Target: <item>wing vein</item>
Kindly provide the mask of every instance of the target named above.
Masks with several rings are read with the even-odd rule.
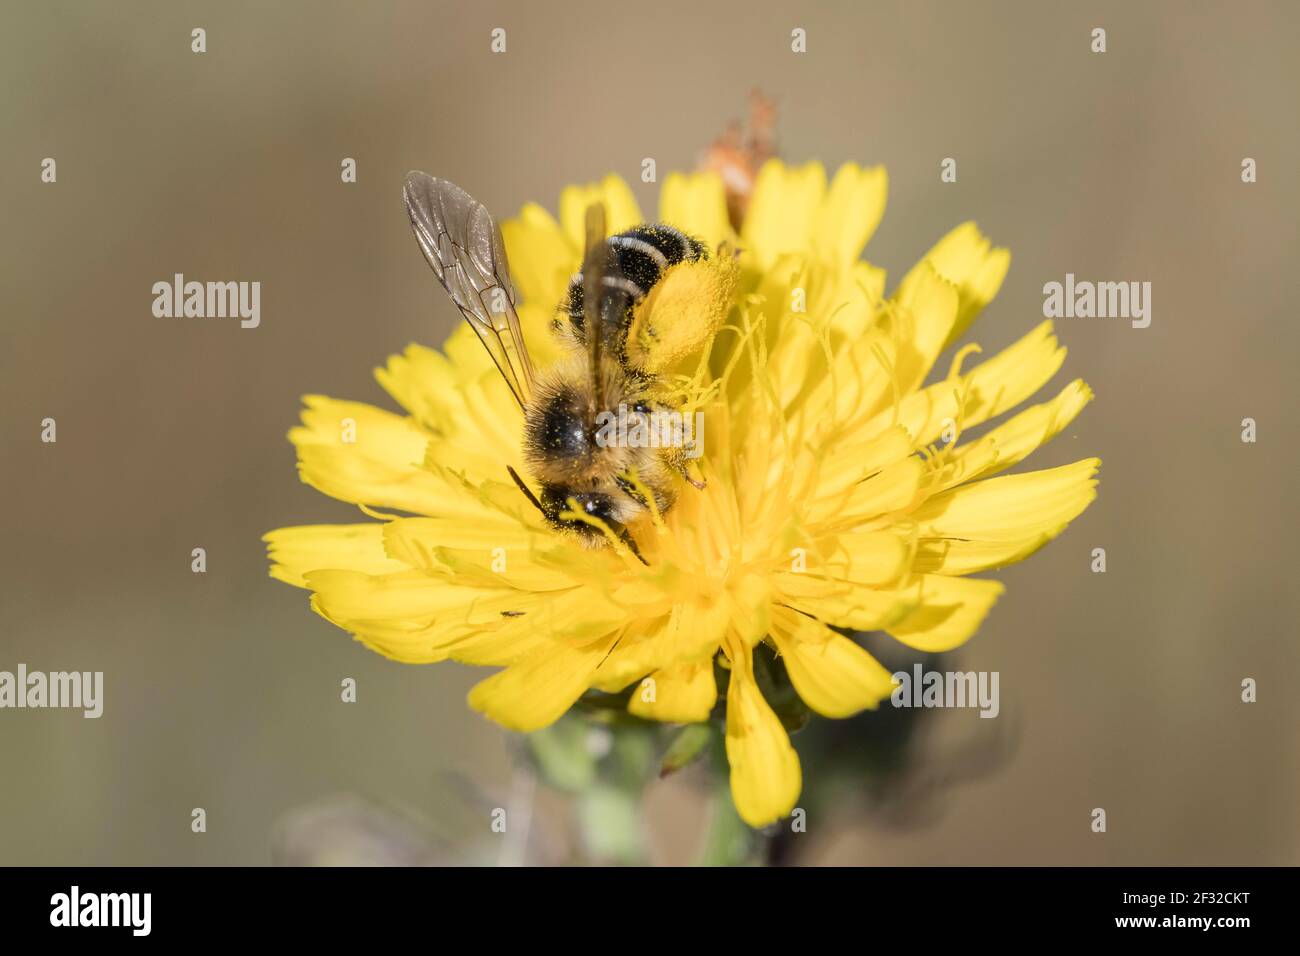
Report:
[[[525,406],[533,390],[534,372],[515,304],[515,297],[501,231],[485,207],[454,184],[420,172],[411,172],[407,177],[403,192],[405,204],[418,245],[434,273],[485,348],[521,408]]]

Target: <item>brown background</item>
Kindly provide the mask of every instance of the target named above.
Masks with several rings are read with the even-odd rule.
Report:
[[[307,391],[387,403],[369,370],[412,340],[437,344],[455,321],[410,238],[398,196],[405,170],[420,167],[455,180],[506,215],[530,198],[553,206],[561,186],[615,170],[634,180],[646,155],[665,172],[687,166],[756,84],[779,98],[781,149],[789,160],[886,162],[891,178],[889,209],[867,255],[896,277],[950,226],[972,217],[1015,257],[1007,283],[974,332],[987,349],[1004,346],[1041,319],[1043,283],[1064,278],[1152,281],[1154,324],[1137,331],[1121,320],[1060,320],[1070,357],[1055,385],[1082,374],[1099,398],[1034,464],[1050,466],[1097,453],[1104,460],[1100,498],[1060,541],[1003,575],[1010,590],[960,661],[1001,674],[1003,714],[1020,742],[1005,767],[944,792],[942,814],[902,829],[853,806],[811,823],[803,860],[837,863],[1300,863],[1294,492],[1297,328],[1297,11],[1293,4],[796,4],[24,3],[0,31],[3,477],[0,668],[104,670],[107,708],[98,722],[63,711],[0,711],[0,863],[257,863],[269,860],[269,833],[287,811],[337,792],[359,792],[448,829],[464,811],[446,780],[451,771],[496,794],[510,779],[505,736],[463,705],[476,673],[456,665],[407,668],[371,655],[307,611],[305,594],[267,579],[260,534],[281,524],[357,520],[357,512],[299,484],[286,434]],[[261,280],[262,324],[152,317],[150,285],[177,272],[198,280]],[[690,776],[651,791],[657,860],[685,860],[703,809]],[[925,747],[960,738],[981,723],[970,710],[932,720]],[[339,183],[341,157],[357,158],[360,182]],[[1089,53],[1089,31],[1106,26],[1110,52]],[[490,55],[488,32],[505,26],[509,53]],[[1108,808],[1110,833],[1088,832],[1094,806]],[[359,680],[359,703],[338,702],[343,676]],[[1108,549],[1109,573],[1089,573],[1091,548]],[[209,573],[190,573],[190,548],[208,549]],[[1258,159],[1259,183],[1240,183],[1241,157]],[[1238,702],[1244,676],[1259,680],[1259,703]],[[808,54],[788,52],[792,27],[808,30]],[[938,182],[944,156],[958,158],[959,182]],[[193,806],[208,809],[208,834],[189,832]],[[1258,444],[1238,440],[1243,416],[1258,419]],[[43,417],[58,419],[58,444],[38,441]],[[39,183],[44,156],[58,159],[58,184]],[[189,52],[193,26],[207,28],[208,53]],[[647,211],[654,188],[634,184]]]

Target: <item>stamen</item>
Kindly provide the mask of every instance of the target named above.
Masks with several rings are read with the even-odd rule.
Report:
[[[969,343],[961,349],[953,356],[947,378],[951,379],[955,379],[961,376],[961,367],[966,356],[973,353],[977,354],[982,352],[981,347],[976,343]]]
[[[384,521],[398,520],[401,516],[394,514],[384,513],[370,507],[363,503],[359,503],[357,506],[363,513],[369,517]]]
[[[881,365],[889,379],[891,388],[893,403],[893,413],[891,421],[891,427],[898,424],[901,413],[901,392],[897,375],[894,367],[885,354],[879,343],[872,345],[871,351],[873,355]]]

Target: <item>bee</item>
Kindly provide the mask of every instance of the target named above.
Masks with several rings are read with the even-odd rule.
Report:
[[[535,493],[513,468],[506,468],[515,484],[554,529],[577,536],[582,543],[595,549],[608,543],[603,526],[644,562],[628,527],[652,508],[666,514],[676,501],[679,477],[702,489],[704,484],[690,476],[682,447],[637,447],[601,440],[600,423],[622,410],[628,419],[675,411],[647,350],[629,334],[637,308],[672,265],[709,258],[703,243],[663,223],[642,225],[607,238],[603,204],[595,203],[586,210],[585,249],[581,272],[573,276],[551,326],[565,347],[565,357],[543,372],[535,370],[522,332],[501,231],[486,208],[453,183],[412,171],[404,185],[404,202],[419,246],[438,279],[483,344],[522,410],[523,462],[540,490]]]

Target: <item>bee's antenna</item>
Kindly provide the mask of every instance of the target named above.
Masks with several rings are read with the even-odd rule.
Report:
[[[512,466],[507,466],[507,470],[514,482],[520,490],[545,518],[549,518],[545,510],[540,502],[528,486],[526,485]]]

